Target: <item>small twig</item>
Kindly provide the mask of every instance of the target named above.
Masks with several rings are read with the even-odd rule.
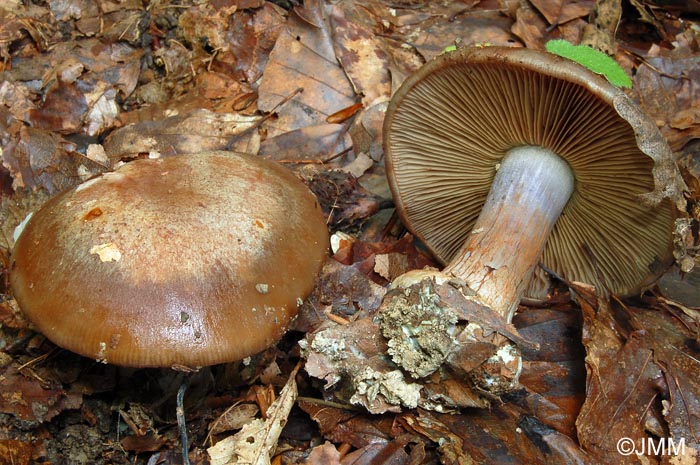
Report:
[[[338,315],[334,314],[329,311],[324,313],[326,314],[327,319],[341,325],[347,325],[351,322],[349,320]]]
[[[45,360],[53,353],[55,349],[51,349],[50,351],[32,359],[18,367],[17,371],[21,372],[22,370],[38,363]]]
[[[352,147],[349,147],[325,159],[302,159],[298,160],[290,159],[274,160],[277,162],[283,164],[325,164],[330,162],[352,151]]]
[[[296,402],[302,401],[313,405],[352,411],[365,412],[362,408],[349,404],[343,404],[339,403],[311,397],[300,396],[296,398]]]
[[[187,378],[184,379],[178,390],[176,398],[177,407],[176,408],[176,414],[178,427],[180,432],[183,460],[183,465],[190,465],[189,457],[188,453],[189,449],[187,432],[185,418],[184,405],[184,401],[183,401],[188,382]]]

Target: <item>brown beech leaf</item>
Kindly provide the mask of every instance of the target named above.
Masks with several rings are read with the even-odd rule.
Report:
[[[121,447],[128,451],[134,452],[138,454],[146,452],[154,452],[159,450],[167,443],[168,439],[167,437],[152,433],[148,434],[142,435],[129,435],[120,440]]]
[[[96,39],[87,39],[76,42],[63,42],[53,47],[49,53],[33,57],[20,57],[8,74],[18,82],[27,82],[29,87],[33,89],[31,81],[40,80],[46,89],[45,102],[29,112],[29,118],[34,126],[64,133],[82,132],[92,136],[97,135],[114,126],[119,111],[118,98],[127,98],[137,86],[140,70],[140,59],[143,52],[124,43],[104,43]]]
[[[690,272],[681,274],[677,267],[673,267],[666,272],[659,280],[658,285],[662,295],[678,304],[688,307],[700,308],[700,267],[696,265]]]
[[[292,12],[271,53],[260,84],[258,106],[263,111],[272,111],[281,102],[300,88],[304,91],[277,109],[278,119],[270,124],[270,136],[309,126],[324,124],[328,116],[356,103],[352,87],[345,73],[337,61],[323,2],[315,0],[306,2],[303,9],[296,9]]]
[[[238,81],[246,81],[250,84],[254,84],[262,74],[270,53],[284,24],[283,10],[270,2],[262,2],[253,9],[249,9],[223,2],[217,3],[207,2],[188,9],[180,16],[179,21],[183,35],[188,42],[196,46],[205,46],[215,51],[209,69],[223,73]],[[206,38],[206,43],[202,43],[202,38]]]
[[[307,413],[318,425],[323,436],[329,440],[338,443],[347,443],[359,449],[374,443],[384,444],[392,440],[394,436],[394,419],[390,416],[374,416],[349,408],[341,408],[337,405],[329,405],[323,402],[316,402],[312,399],[305,399],[299,398],[298,403],[299,407]]]
[[[369,444],[359,449],[353,451],[342,457],[341,461],[341,465],[372,465],[376,463],[382,463],[394,465],[409,465],[421,462],[416,458],[422,456],[414,452],[420,452],[422,448],[411,448],[411,456],[406,452],[411,438],[407,435],[403,435],[389,442],[381,442]]]
[[[401,420],[417,433],[426,437],[435,443],[439,444],[440,453],[443,463],[463,465],[472,465],[477,463],[472,456],[464,450],[464,439],[459,435],[454,433],[436,417],[427,412],[422,412],[416,415],[406,415]]]
[[[524,2],[520,2],[516,14],[516,20],[511,29],[514,34],[524,43],[527,48],[540,49],[544,49],[544,44],[547,40],[545,35],[547,28],[547,24],[535,9],[535,8],[528,3]]]
[[[398,253],[407,257],[407,269],[421,269],[427,267],[435,267],[439,265],[435,260],[420,250],[417,246],[412,235],[406,234],[397,240],[389,240],[373,242],[358,239],[349,242],[346,247],[340,249],[334,255],[334,259],[342,263],[353,266],[370,277],[374,281],[383,284],[387,284],[386,280],[375,272],[375,255],[380,254]]]
[[[233,113],[215,113],[208,110],[196,110],[189,113],[172,117],[157,121],[145,121],[132,124],[119,129],[111,133],[105,141],[104,146],[106,154],[113,163],[125,159],[133,158],[141,154],[157,153],[163,155],[170,155],[184,153],[192,153],[209,150],[223,149],[231,137],[242,133],[255,124],[259,117],[244,116]],[[249,139],[245,138],[231,149],[243,151]]]
[[[126,41],[133,45],[139,46],[143,37],[144,29],[143,19],[147,17],[148,13],[144,4],[137,0],[99,0],[100,10],[95,16],[87,15],[75,25],[79,30],[83,31],[88,35],[101,32],[111,42]],[[94,28],[101,25],[101,29]]]
[[[26,6],[20,2],[3,2],[0,12],[0,56],[6,64],[11,56],[10,49],[13,55],[20,56],[30,56],[44,51],[50,46],[61,40],[61,34],[55,22],[45,7],[38,8],[31,6]]]
[[[307,465],[340,465],[340,453],[332,443],[326,441],[323,445],[316,446],[312,448],[305,463]]]
[[[143,4],[135,0],[116,1],[108,0],[95,1],[91,0],[75,0],[71,1],[55,1],[50,4],[52,13],[58,22],[67,23],[73,22],[76,31],[84,36],[91,37],[98,35],[108,38],[110,42],[122,40],[136,45],[143,32],[140,21],[147,13]]]
[[[310,332],[325,322],[327,313],[332,313],[343,318],[348,318],[354,315],[364,315],[373,314],[379,306],[386,291],[385,288],[376,284],[354,267],[341,264],[335,260],[329,259],[325,263],[312,294],[303,302],[293,328],[298,331]]]
[[[538,351],[521,347],[523,358],[523,370],[518,382],[526,388],[526,393],[520,392],[508,399],[528,411],[540,421],[562,433],[573,437],[575,433],[575,422],[585,397],[586,372],[583,360],[585,353],[580,341],[581,321],[578,309],[567,303],[564,309],[534,308],[521,307],[521,311],[515,315],[513,322],[521,335],[539,345]]]
[[[634,77],[634,87],[639,94],[641,106],[656,122],[672,149],[678,151],[691,140],[700,138],[700,119],[697,115],[700,111],[700,56],[691,51],[697,44],[681,34],[676,39],[680,45],[671,52],[664,51],[656,47],[652,47],[644,63],[639,66]]]
[[[529,0],[533,5],[545,18],[550,25],[556,25],[563,24],[574,19],[589,15],[594,5],[594,0],[580,0],[576,1],[564,0]]]
[[[330,6],[329,13],[333,34],[335,52],[345,72],[351,80],[356,93],[362,95],[362,102],[368,107],[390,98],[391,92],[391,81],[388,70],[389,58],[373,31],[362,24],[358,17],[361,11],[366,14],[366,10],[358,8],[353,2],[343,2]]]
[[[688,341],[694,338],[700,328],[700,321],[688,315],[677,315],[653,308],[631,308],[633,315],[631,322],[636,331],[643,336],[642,342],[654,353],[654,361],[663,371],[665,384],[669,392],[662,394],[663,415],[667,423],[671,437],[678,441],[684,439],[688,454],[694,454],[696,458],[700,458],[700,416],[700,363],[698,359],[698,346]]]
[[[73,84],[65,82],[59,79],[53,87],[46,92],[42,108],[29,111],[30,121],[33,127],[49,130],[66,134],[78,132],[82,125],[83,120],[88,110],[87,102],[83,93]]]
[[[628,308],[616,302],[596,301],[591,289],[581,285],[576,286],[584,316],[583,341],[587,351],[586,361],[588,373],[587,397],[577,421],[578,437],[582,447],[603,463],[627,464],[638,463],[636,455],[625,455],[617,453],[619,441],[626,440],[647,457],[654,457],[646,445],[653,442],[675,440],[677,444],[684,441],[684,457],[695,457],[691,462],[700,456],[700,420],[696,413],[700,407],[700,366],[697,355],[697,348],[686,342],[695,338],[698,330],[698,323],[681,314],[672,314],[654,309]]]
[[[230,20],[231,29],[227,37],[229,39],[230,55],[217,56],[217,60],[224,64],[237,74],[242,74],[248,83],[254,84],[262,75],[271,52],[284,26],[284,19],[283,11],[271,2],[264,2],[261,8],[253,10],[237,11]]]
[[[18,364],[12,363],[2,369],[2,375],[0,375],[0,412],[12,415],[20,420],[40,423],[50,420],[66,409],[76,409],[82,404],[82,395],[75,393],[69,393],[60,388],[58,383],[45,380],[42,384],[34,377],[26,376],[18,371]]]
[[[458,464],[485,464],[514,465],[519,464],[540,465],[565,464],[592,465],[601,465],[601,463],[588,456],[573,439],[546,426],[533,417],[524,415],[505,404],[486,409],[480,409],[454,415],[438,414],[422,411],[402,418],[407,427],[439,443],[445,444],[441,450],[443,463]]]
[[[76,29],[86,36],[90,36],[94,35],[100,31],[100,17],[101,11],[99,2],[88,0],[74,0],[72,1],[57,1],[51,2],[50,7],[52,14],[56,20],[64,23],[74,20]]]
[[[287,163],[317,161],[329,159],[334,155],[350,149],[352,145],[345,126],[338,124],[324,124],[317,126],[310,126],[283,133],[274,137],[270,137],[261,142],[258,154],[270,159]]]
[[[510,30],[513,21],[498,10],[474,10],[472,15],[468,12],[455,16],[452,21],[438,21],[426,28],[420,30],[415,44],[418,51],[428,61],[443,52],[446,47],[458,43],[465,45],[476,45],[486,43],[505,46],[517,44],[516,38]]]
[[[644,427],[644,415],[651,401],[657,396],[655,379],[661,379],[662,373],[653,362],[653,354],[640,346],[639,336],[625,343],[615,329],[615,324],[607,302],[599,302],[595,297],[594,290],[588,286],[580,286],[575,290],[579,296],[584,317],[584,330],[583,341],[588,353],[586,360],[589,381],[587,397],[577,421],[578,438],[583,448],[601,459],[615,454],[617,464],[637,463],[633,458],[616,454],[616,446],[622,438],[629,438],[637,444],[645,436]]]
[[[78,152],[75,144],[69,142],[56,133],[49,131],[27,127],[23,127],[19,130],[18,139],[16,145],[8,147],[2,152],[2,161],[4,166],[8,168],[13,178],[13,189],[25,187],[32,190],[45,189],[49,194],[54,194],[73,186],[100,172],[106,171],[107,167],[93,161]]]

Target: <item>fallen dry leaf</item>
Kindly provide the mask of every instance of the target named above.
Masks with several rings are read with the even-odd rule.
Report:
[[[207,449],[212,465],[227,465],[231,464],[250,465],[270,465],[280,434],[287,421],[290,411],[296,400],[298,393],[295,379],[299,366],[297,366],[291,373],[287,382],[279,396],[267,410],[265,420],[257,419],[247,424],[236,434],[218,442],[213,446]]]
[[[209,433],[212,434],[219,434],[228,431],[241,429],[246,424],[252,421],[260,411],[257,405],[252,403],[242,403],[231,406],[212,423]]]
[[[333,43],[336,55],[345,72],[353,85],[355,92],[362,96],[362,103],[368,107],[389,99],[391,95],[391,81],[388,69],[389,57],[374,32],[360,20],[360,15],[366,15],[366,10],[360,8],[352,2],[342,2],[329,7],[329,17],[333,35]]]
[[[510,31],[513,20],[503,15],[500,9],[485,10],[475,8],[453,17],[451,21],[438,21],[426,28],[421,28],[416,41],[416,48],[426,61],[431,60],[444,51],[446,47],[456,44],[461,46],[485,44],[508,46],[518,45],[516,36]]]
[[[320,445],[312,448],[305,465],[340,465],[340,453],[332,443],[327,441]]]
[[[105,171],[105,167],[91,160],[86,156],[80,153],[76,145],[55,132],[23,126],[19,128],[12,126],[20,130],[13,135],[16,139],[16,144],[8,144],[2,152],[2,163],[9,171],[13,178],[13,189],[17,190],[23,188],[34,190],[43,189],[52,195],[74,186],[94,175]]]
[[[391,416],[373,416],[365,412],[351,408],[345,408],[341,405],[315,399],[299,398],[298,405],[304,411],[317,423],[323,436],[336,443],[344,443],[349,444],[358,449],[362,449],[370,444],[386,444],[394,439],[396,431],[395,419]]]
[[[576,1],[564,0],[529,0],[533,5],[545,18],[550,25],[560,25],[577,18],[588,16],[593,8],[594,3],[606,3],[605,0],[597,2],[590,0],[580,0]]]
[[[216,113],[204,109],[156,121],[146,121],[132,124],[111,133],[103,144],[106,154],[113,163],[126,159],[134,158],[141,154],[150,154],[169,155],[223,149],[232,137],[241,134],[257,122],[259,117],[243,116],[233,113]],[[240,151],[244,151],[251,139],[245,136],[231,149]],[[251,138],[256,134],[247,133]]]
[[[317,126],[310,126],[286,132],[266,139],[260,143],[259,155],[274,160],[286,163],[318,161],[319,162],[332,158],[336,154],[351,150],[352,146],[346,126],[339,124],[324,124]]]
[[[640,105],[656,122],[672,149],[677,152],[692,139],[700,138],[700,121],[692,113],[692,109],[696,109],[700,100],[700,58],[690,50],[700,45],[700,34],[681,33],[676,38],[677,48],[669,51],[653,47],[638,68],[634,78],[634,86],[640,97]]]
[[[352,174],[337,170],[321,172],[313,176],[307,183],[318,199],[328,223],[335,230],[351,230],[358,227],[372,215],[378,211],[381,200],[362,187],[358,181]]]
[[[30,463],[32,452],[32,446],[29,444],[21,441],[10,439],[0,439],[0,465],[27,465]]]
[[[275,111],[279,117],[270,128],[270,137],[286,132],[305,127],[323,124],[328,116],[356,103],[352,87],[336,58],[331,35],[325,11],[325,4],[319,0],[305,2],[304,10],[297,8],[292,12],[271,53],[260,84],[258,106],[263,111],[272,111],[279,103],[299,89],[304,91]],[[309,17],[311,22],[305,21]]]
[[[2,368],[2,376],[0,376],[0,412],[12,415],[24,421],[35,423],[40,423],[49,421],[64,410],[78,408],[82,402],[82,395],[75,393],[70,393],[63,390],[55,380],[44,380],[43,386],[39,381],[42,377],[37,378],[23,374],[18,369],[19,365],[13,362]]]
[[[285,18],[283,9],[270,2],[261,2],[249,8],[245,8],[227,3],[216,4],[208,2],[189,9],[179,17],[179,22],[184,39],[202,52],[208,50],[212,55],[205,60],[212,62],[207,66],[210,70],[220,72],[238,81],[244,81],[255,86],[267,63],[269,55],[283,27]]]
[[[584,317],[584,334],[583,341],[587,351],[586,361],[588,376],[587,397],[577,421],[578,438],[583,448],[603,463],[627,464],[638,463],[636,454],[619,454],[620,441],[647,457],[654,456],[646,446],[652,442],[670,448],[670,441],[683,442],[684,449],[678,449],[678,454],[666,451],[665,455],[697,457],[700,452],[700,420],[693,412],[700,410],[700,387],[697,382],[700,377],[700,364],[694,354],[695,350],[682,343],[697,334],[699,323],[689,321],[685,316],[650,310],[622,307],[615,301],[610,303],[596,298],[591,287],[576,285]]]
[[[578,308],[572,303],[567,303],[560,309],[520,307],[520,311],[514,317],[513,322],[521,335],[529,340],[540,345],[537,351],[522,346],[523,360],[523,370],[519,380],[526,392],[519,392],[508,399],[520,406],[543,423],[566,435],[573,437],[576,429],[575,422],[585,398],[586,373],[583,359],[585,352],[580,340],[581,320]]]
[[[525,2],[521,2],[519,7],[516,12],[516,20],[511,29],[514,34],[524,43],[527,48],[538,49],[542,50],[547,39],[546,35],[547,28],[547,24],[534,8],[534,7]]]

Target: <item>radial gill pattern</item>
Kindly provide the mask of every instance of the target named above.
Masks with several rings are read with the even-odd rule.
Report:
[[[398,92],[387,114],[385,149],[389,179],[400,214],[411,230],[445,263],[450,261],[470,232],[488,193],[500,160],[509,149],[522,145],[541,145],[557,153],[570,164],[576,179],[575,192],[554,228],[542,257],[543,263],[567,279],[591,283],[621,295],[635,292],[656,273],[655,266],[669,256],[667,236],[672,227],[673,216],[667,204],[650,210],[637,197],[654,189],[652,174],[653,160],[638,150],[633,130],[606,101],[583,86],[553,72],[549,75],[524,65],[493,60],[474,63],[449,61],[420,79],[409,79]],[[527,294],[541,298],[549,285],[540,271]]]

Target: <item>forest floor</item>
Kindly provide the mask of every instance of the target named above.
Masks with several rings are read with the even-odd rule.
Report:
[[[185,376],[190,378],[184,406],[191,463],[358,464],[700,464],[700,272],[679,273],[678,265],[690,270],[700,251],[700,3],[696,0],[458,0],[267,1],[261,0],[57,0],[52,2],[6,0],[0,1],[0,54],[3,70],[0,86],[0,174],[3,277],[0,292],[0,464],[178,464],[183,462],[176,414],[176,393]],[[523,371],[517,389],[477,406],[441,412],[424,408],[388,408],[372,414],[339,386],[329,388],[307,371],[302,346],[318,328],[339,327],[375,314],[391,280],[404,271],[440,264],[408,233],[395,214],[383,160],[382,125],[389,99],[404,79],[452,45],[499,45],[543,50],[550,39],[587,42],[611,54],[633,80],[627,93],[651,116],[672,149],[688,189],[681,223],[675,234],[677,264],[641,296],[626,300],[600,295],[582,283],[558,287],[545,302],[523,302],[513,321],[518,333],[540,347],[523,349]],[[206,368],[190,375],[168,369],[128,369],[102,364],[56,347],[23,318],[9,287],[9,265],[15,227],[50,197],[132,159],[223,149],[251,153],[284,164],[309,185],[327,215],[333,248],[314,292],[303,306],[294,327],[277,346],[246,361]],[[246,441],[263,446],[236,459]]]

